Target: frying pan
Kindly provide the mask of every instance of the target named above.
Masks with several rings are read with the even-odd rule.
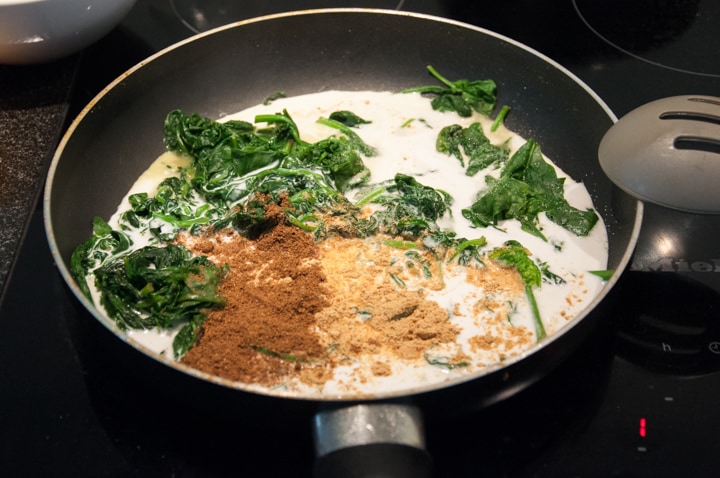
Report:
[[[597,161],[597,146],[616,118],[602,100],[570,72],[536,51],[496,33],[458,22],[420,14],[366,9],[326,9],[272,15],[225,26],[178,43],[141,62],[111,83],[83,110],[62,139],[49,170],[44,200],[44,216],[48,239],[60,273],[80,304],[135,354],[161,365],[161,373],[186,375],[198,386],[228,388],[245,406],[274,407],[293,414],[307,414],[314,419],[318,476],[370,476],[384,466],[386,476],[427,476],[429,460],[424,451],[423,416],[486,406],[513,394],[538,380],[571,355],[588,335],[612,298],[612,288],[625,268],[636,243],[642,217],[642,204],[614,186],[602,172]],[[607,226],[609,239],[609,268],[617,271],[587,308],[558,333],[498,367],[472,374],[454,382],[361,400],[349,396],[318,401],[300,396],[252,392],[242,384],[204,374],[149,351],[126,336],[84,297],[69,273],[69,258],[74,248],[90,235],[93,216],[109,217],[135,180],[164,149],[161,127],[166,113],[177,108],[215,119],[261,102],[270,92],[283,91],[290,96],[333,89],[352,90],[395,90],[430,83],[425,66],[433,65],[448,78],[493,79],[498,83],[499,104],[512,107],[505,124],[512,130],[537,140],[544,152],[573,178],[584,182]]]

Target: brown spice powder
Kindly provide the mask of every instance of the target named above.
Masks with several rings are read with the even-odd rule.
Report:
[[[335,353],[356,359],[371,353],[382,357],[412,360],[420,359],[431,346],[455,341],[459,328],[449,320],[448,312],[434,301],[426,299],[420,290],[399,288],[389,276],[389,266],[395,262],[398,249],[361,239],[330,239],[324,243],[320,250],[321,261],[327,280],[329,306],[322,310],[317,316],[319,326],[325,333],[326,344],[336,347]],[[426,282],[435,282],[434,278]]]
[[[504,358],[510,355],[513,348],[530,345],[534,339],[532,332],[524,327],[508,326],[508,318],[511,314],[511,308],[506,297],[521,297],[524,293],[524,284],[520,276],[514,268],[503,266],[488,260],[484,269],[467,268],[467,281],[477,286],[483,293],[473,306],[473,316],[478,317],[482,316],[487,328],[502,332],[488,333],[474,336],[469,339],[471,350],[476,353],[483,350],[497,353],[499,358]]]
[[[230,272],[218,291],[227,300],[224,309],[210,311],[197,343],[181,360],[187,365],[224,379],[267,386],[283,385],[293,378],[314,386],[321,386],[332,378],[337,366],[350,363],[358,364],[352,383],[343,382],[350,390],[372,378],[392,375],[392,362],[399,360],[420,360],[434,345],[455,344],[460,328],[449,319],[449,312],[435,302],[426,298],[424,290],[437,290],[443,286],[437,275],[424,277],[416,266],[402,266],[403,251],[384,244],[379,240],[332,238],[316,244],[310,234],[283,222],[283,206],[268,205],[269,226],[255,239],[248,239],[231,230],[210,231],[200,236],[181,235],[177,240],[196,253],[206,255],[219,264],[227,264]],[[494,291],[522,291],[522,284],[516,272],[492,266],[489,271],[484,268],[468,269],[467,280],[486,292],[474,308],[498,308],[497,322],[506,304],[488,302]],[[472,350],[499,346],[503,348],[531,339],[531,333],[519,328],[511,337],[502,338],[493,334],[469,339]],[[452,364],[470,360],[459,348],[455,357],[447,357]],[[391,278],[391,274],[409,285],[402,288]]]
[[[327,305],[323,287],[325,279],[317,259],[317,247],[309,235],[297,228],[280,223],[266,231],[255,240],[249,240],[230,230],[212,232],[200,237],[183,236],[178,239],[193,251],[202,251],[219,264],[227,264],[231,271],[220,286],[219,292],[226,300],[226,307],[209,313],[198,341],[181,360],[186,364],[208,373],[232,380],[269,385],[280,382],[307,362],[321,359],[327,353],[315,330],[315,315]],[[323,375],[322,370],[313,373]]]

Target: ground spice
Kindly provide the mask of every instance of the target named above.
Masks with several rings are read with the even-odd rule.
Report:
[[[530,345],[534,339],[534,335],[526,327],[514,327],[510,324],[512,315],[511,304],[506,297],[521,297],[524,293],[524,283],[515,269],[507,267],[488,261],[483,269],[467,269],[467,280],[483,292],[475,301],[472,308],[473,316],[483,318],[483,327],[489,332],[470,337],[468,341],[472,351],[477,354],[484,352],[490,357],[489,362],[501,360],[509,356],[514,348]]]
[[[444,288],[440,264],[432,257],[408,256],[405,250],[388,245],[382,238],[363,239],[334,237],[316,244],[310,234],[284,222],[284,206],[269,204],[266,211],[268,223],[256,239],[249,239],[232,230],[210,231],[200,236],[181,235],[177,240],[196,253],[206,255],[219,264],[227,264],[230,272],[218,291],[227,300],[224,308],[210,311],[197,343],[181,360],[187,365],[225,379],[267,386],[291,385],[292,380],[319,388],[333,377],[347,389],[362,392],[362,384],[376,377],[387,377],[393,375],[393,364],[399,361],[422,361],[430,350],[441,350],[446,363],[455,364],[472,361],[456,343],[461,329],[451,320],[449,311],[426,297],[427,292]],[[470,313],[477,323],[481,315],[485,332],[467,340],[473,352],[491,351],[502,356],[506,350],[532,339],[532,334],[525,328],[507,329],[507,294],[522,295],[523,285],[516,271],[490,264],[486,266],[460,268],[467,281],[477,287],[477,296],[467,307],[453,306],[455,317]],[[338,367],[350,364],[353,368],[352,377],[334,377]],[[423,274],[423,267],[429,268],[432,274]]]
[[[434,277],[426,280],[416,277],[411,287],[399,288],[390,276],[390,265],[398,262],[398,257],[402,257],[402,251],[379,242],[371,243],[363,239],[332,239],[323,243],[319,253],[324,273],[327,279],[329,305],[317,314],[319,328],[326,333],[326,344],[335,346],[338,354],[356,358],[369,354],[389,358],[412,360],[421,359],[428,348],[436,344],[454,342],[460,329],[449,320],[448,312],[435,302],[427,299],[419,286],[436,281]],[[409,273],[401,278],[409,282],[414,274]],[[381,376],[386,368],[377,366]]]
[[[194,251],[201,251],[220,264],[227,264],[230,270],[227,279],[220,284],[219,292],[226,300],[226,307],[209,313],[197,343],[183,358],[183,362],[202,371],[232,380],[269,385],[283,380],[290,374],[301,368],[303,363],[320,360],[327,352],[315,330],[315,315],[327,305],[323,287],[325,280],[317,256],[317,247],[310,236],[298,228],[279,222],[254,240],[248,239],[231,230],[213,232],[197,237],[183,236],[178,240]],[[278,212],[268,211],[270,215]]]

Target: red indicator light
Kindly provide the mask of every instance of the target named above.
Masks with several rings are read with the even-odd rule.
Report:
[[[646,437],[647,432],[646,425],[647,423],[646,418],[642,417],[644,418],[640,418],[639,425],[639,433],[640,437]]]

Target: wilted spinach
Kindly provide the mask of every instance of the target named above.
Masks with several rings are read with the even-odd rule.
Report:
[[[133,243],[125,233],[114,230],[101,218],[96,216],[93,220],[93,235],[86,240],[73,251],[70,261],[70,273],[76,280],[81,291],[88,299],[92,300],[90,289],[86,277],[90,272],[113,258],[126,254]]]
[[[587,236],[599,218],[592,209],[580,210],[570,205],[564,197],[564,178],[558,178],[554,168],[544,160],[539,145],[531,138],[510,158],[503,169],[499,178],[487,177],[488,191],[468,208],[462,211],[464,217],[470,220],[475,226],[484,227],[497,224],[500,220],[513,219],[520,221],[522,229],[545,240],[547,240],[538,227],[538,214],[543,211],[550,220],[578,236]]]
[[[369,222],[374,226],[374,230],[366,232],[367,236],[371,233],[381,233],[393,236],[397,235],[418,238],[438,228],[435,222],[441,217],[450,211],[452,199],[447,192],[424,185],[417,181],[414,177],[397,173],[391,183],[383,185],[369,194],[366,199],[359,201],[359,205],[369,202],[382,205],[381,209],[373,213]]]
[[[223,269],[215,265],[203,256],[194,256],[182,246],[170,244],[162,247],[147,246],[105,263],[94,271],[96,286],[100,293],[100,300],[109,317],[113,319],[121,329],[181,328],[173,343],[173,349],[176,357],[182,356],[195,341],[197,331],[205,318],[205,312],[211,308],[221,306],[225,303],[217,292],[217,286],[223,275]]]
[[[502,164],[507,160],[509,153],[507,148],[499,147],[492,144],[483,131],[481,124],[476,122],[465,128],[459,125],[451,125],[443,128],[438,135],[436,142],[436,149],[440,152],[455,156],[466,169],[467,176],[473,176],[482,170],[494,164]],[[467,157],[467,166],[464,162]]]
[[[546,337],[546,333],[543,322],[541,318],[533,290],[534,287],[540,287],[542,283],[542,273],[538,267],[530,257],[530,252],[526,249],[518,242],[514,240],[509,240],[501,247],[495,248],[489,253],[488,257],[505,265],[516,268],[523,281],[526,296],[530,305],[534,321],[536,338],[539,341]]]
[[[421,86],[402,90],[403,93],[417,92],[433,96],[431,104],[434,109],[440,111],[454,111],[462,117],[469,117],[475,111],[488,117],[494,109],[497,101],[497,84],[492,80],[481,80],[469,81],[465,79],[451,81],[444,77],[432,66],[428,64],[427,71],[444,85],[435,85]]]

